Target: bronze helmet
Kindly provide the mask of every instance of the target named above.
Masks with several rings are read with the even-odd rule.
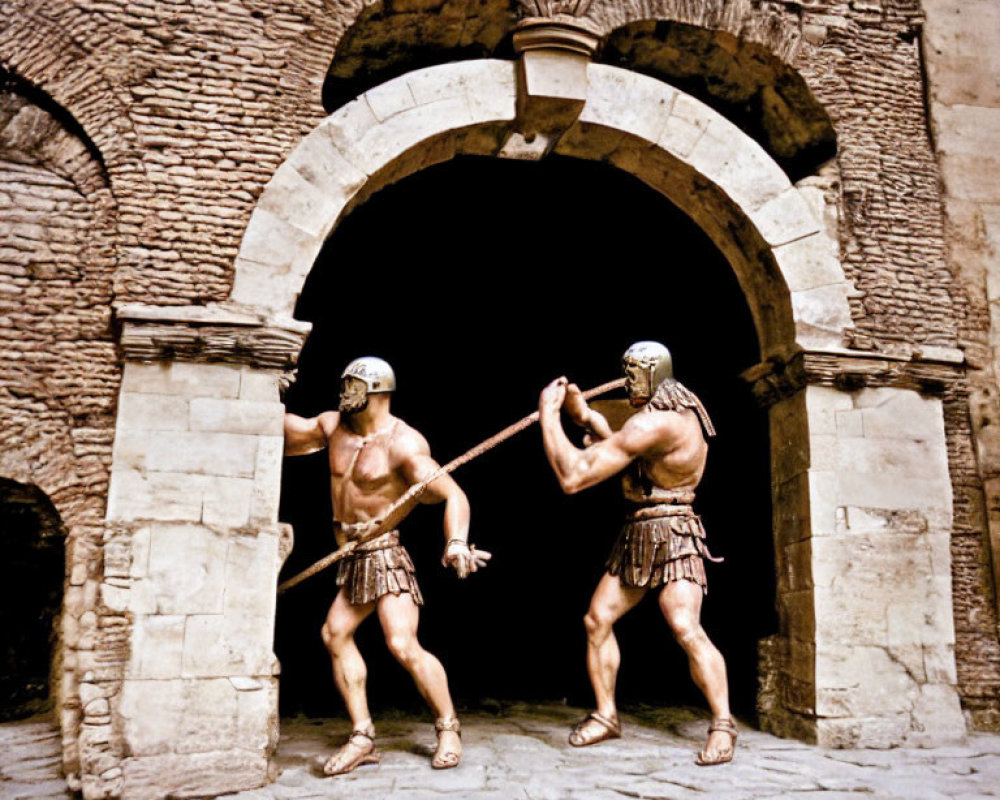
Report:
[[[340,411],[347,413],[361,411],[367,406],[369,394],[394,392],[397,386],[394,372],[390,365],[382,359],[368,356],[355,359],[345,368],[341,376]]]
[[[622,363],[628,381],[627,386],[630,401],[634,404],[641,404],[649,401],[659,385],[665,380],[673,377],[672,358],[670,352],[663,344],[653,341],[640,341],[631,345],[623,354]]]

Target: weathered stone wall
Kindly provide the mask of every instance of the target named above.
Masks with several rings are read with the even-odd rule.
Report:
[[[111,9],[105,4],[54,0],[41,4],[6,4],[22,25],[57,23],[111,83],[129,127],[128,150],[106,155],[121,208],[121,298],[174,304],[226,297],[239,238],[259,190],[294,144],[324,116],[319,91],[337,43],[361,13],[361,3],[343,3],[335,13],[311,6],[246,2],[206,6],[178,3],[164,9],[152,2]],[[579,20],[601,35],[644,19],[665,18],[720,31],[716,46],[740,35],[798,69],[836,125],[845,206],[844,257],[861,295],[855,299],[855,346],[910,351],[915,345],[954,344],[957,340],[950,275],[944,264],[936,166],[926,133],[918,32],[921,19],[917,1],[886,3],[724,3],[708,0],[702,3],[658,2],[542,3],[546,7],[586,10]],[[427,29],[425,40],[479,13],[469,2],[373,5],[362,19],[376,27],[395,13]],[[15,63],[30,66],[52,45],[41,38],[36,56],[19,41]],[[396,57],[406,58],[409,26],[387,24],[383,36],[400,36]],[[699,53],[707,73],[716,69],[714,51]],[[374,47],[373,38],[352,30],[344,45],[360,40]],[[498,7],[495,12],[507,21],[510,11]]]
[[[106,470],[117,385],[117,369],[110,322],[111,283],[113,264],[108,223],[114,212],[99,162],[75,132],[34,101],[0,71],[0,354],[0,392],[4,397],[0,430],[0,472],[18,481],[36,484],[47,492],[69,525],[102,518],[107,486]]]
[[[923,40],[927,67],[930,123],[940,165],[946,216],[950,267],[966,287],[969,303],[960,332],[970,367],[970,404],[957,397],[951,415],[961,443],[954,459],[956,482],[956,525],[953,546],[956,569],[955,616],[960,658],[958,676],[967,707],[976,723],[996,729],[1000,724],[998,701],[1000,666],[995,599],[1000,575],[1000,401],[1000,257],[1000,164],[996,152],[1000,122],[1000,62],[994,46],[1000,33],[1000,8],[988,0],[961,3],[950,0],[923,0],[927,18]],[[977,456],[979,472],[973,467]]]
[[[51,496],[72,530],[65,639],[70,648],[68,684],[80,673],[120,683],[129,657],[126,606],[109,607],[97,589],[118,367],[110,330],[111,272],[115,299],[157,305],[199,304],[228,297],[243,233],[263,187],[303,137],[325,117],[320,94],[338,44],[383,45],[384,69],[405,71],[440,54],[440,61],[505,46],[503,32],[518,13],[567,15],[601,36],[630,27],[629,56],[683,43],[686,29],[707,28],[686,60],[649,58],[643,70],[670,82],[678,69],[704,68],[707,102],[760,104],[763,131],[801,112],[801,92],[721,97],[707,87],[740,85],[725,73],[743,62],[719,55],[751,45],[774,61],[774,75],[797,72],[834,125],[838,156],[821,190],[838,205],[840,260],[854,288],[846,342],[855,348],[905,358],[953,360],[955,345],[984,354],[985,300],[969,310],[964,289],[952,274],[968,252],[987,250],[989,238],[960,237],[949,268],[936,158],[925,115],[918,0],[835,0],[804,3],[703,0],[483,3],[461,0],[421,2],[198,2],[109,4],[95,0],[0,1],[0,63],[67,110],[61,134],[50,126],[33,139],[21,137],[25,116],[0,114],[6,150],[1,151],[0,225],[11,219],[0,240],[0,366],[3,425],[0,474],[37,484]],[[1000,666],[983,544],[984,520],[963,385],[949,378],[944,409],[954,506],[954,580],[959,676],[966,705],[985,723],[997,707]],[[949,218],[988,221],[962,230],[988,231],[995,200],[949,183],[945,158],[945,185],[954,187]],[[93,753],[102,752],[111,696],[89,693]],[[113,752],[109,761],[86,764],[85,773],[112,783],[122,778]],[[340,79],[356,81],[357,94],[368,88],[362,61],[340,61]],[[118,574],[104,569],[109,591],[140,576]],[[942,102],[964,120],[972,116],[958,100]],[[67,685],[68,714],[73,716],[75,687]],[[632,147],[626,157],[643,162],[646,152]],[[981,286],[984,265],[970,282]],[[669,22],[642,28],[648,18]],[[955,143],[967,138],[956,125]]]
[[[869,746],[888,745],[901,739],[917,744],[937,742],[943,730],[962,730],[961,712],[956,694],[949,541],[952,523],[952,502],[941,400],[909,390],[877,387],[848,393],[813,385],[807,389],[805,401],[810,418],[811,576],[815,592],[818,740],[825,744],[845,747],[863,739]]]
[[[68,772],[76,771],[76,749],[82,710],[77,690],[78,675],[109,650],[121,649],[102,635],[114,626],[100,626],[96,603],[119,371],[111,326],[114,206],[99,159],[72,120],[47,98],[0,72],[0,476],[39,487],[53,502],[68,530],[65,604],[60,626],[62,651],[60,684],[52,688],[60,703],[64,727]]]
[[[359,2],[344,2],[334,11],[302,4],[246,2],[211,5],[136,3],[118,8],[80,0],[50,0],[44,3],[4,4],[19,25],[31,29],[57,25],[109,85],[119,108],[105,111],[103,120],[129,129],[105,156],[119,205],[120,299],[175,304],[225,298],[240,237],[259,191],[296,142],[324,116],[319,93],[336,45],[358,18],[373,25],[397,14],[426,28],[425,39],[481,13],[466,2],[372,4],[363,15]],[[532,14],[549,8],[584,11],[576,19],[602,35],[644,19],[670,19],[720,32],[699,54],[708,75],[719,69],[714,49],[740,48],[737,35],[798,70],[836,126],[845,215],[843,257],[856,284],[854,346],[911,353],[914,347],[956,344],[956,296],[945,263],[936,163],[927,137],[919,44],[920,9],[917,2],[726,3],[716,0],[695,3],[651,2],[529,3]],[[0,52],[31,79],[32,64],[53,61],[52,42],[37,34],[31,42],[8,40]],[[399,35],[398,58],[406,58],[409,26],[387,24],[384,36]],[[344,45],[359,39],[374,47],[371,37],[352,30]],[[494,12],[509,21],[510,10],[497,7]],[[36,70],[45,83],[55,78]],[[656,46],[655,35],[643,47]]]

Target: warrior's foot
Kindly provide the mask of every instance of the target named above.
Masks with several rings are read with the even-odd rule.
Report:
[[[709,727],[709,735],[705,749],[698,753],[696,764],[700,766],[708,766],[724,764],[732,761],[737,737],[737,730],[732,718],[713,719]]]
[[[617,717],[607,717],[595,711],[591,713],[583,720],[575,725],[569,737],[569,744],[578,747],[589,746],[613,738],[621,738],[621,728]]]
[[[331,776],[350,772],[362,764],[379,763],[381,756],[376,749],[374,741],[374,729],[370,727],[366,729],[353,731],[344,745],[328,759],[323,769],[325,775]]]
[[[439,719],[435,722],[435,729],[438,739],[438,745],[431,762],[432,767],[436,769],[445,769],[455,767],[460,763],[462,753],[461,734],[461,724],[457,718]]]

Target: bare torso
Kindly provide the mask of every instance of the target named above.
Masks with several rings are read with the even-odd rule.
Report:
[[[413,439],[423,440],[418,432],[396,417],[392,417],[379,429],[365,436],[356,433],[334,413],[322,421],[327,440],[331,481],[330,488],[335,520],[345,523],[367,522],[378,518],[412,485],[412,476],[405,475],[406,453],[419,443]]]

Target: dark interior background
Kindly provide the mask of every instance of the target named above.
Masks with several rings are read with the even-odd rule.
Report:
[[[672,349],[677,377],[701,396],[719,430],[696,503],[708,530],[711,550],[726,562],[707,565],[710,591],[702,614],[705,627],[728,660],[734,709],[752,718],[756,688],[757,640],[777,630],[766,413],[757,408],[738,373],[759,360],[757,339],[746,303],[729,265],[702,231],[662,196],[632,177],[601,164],[551,157],[538,163],[462,158],[421,172],[383,190],[344,219],[326,245],[304,287],[296,315],[315,324],[302,353],[298,379],[285,398],[289,410],[308,417],[336,406],[339,375],[349,359],[375,354],[391,362],[399,380],[392,411],[424,433],[442,464],[535,409],[541,386],[562,373],[585,388],[620,376],[620,354],[635,339],[659,339]],[[441,567],[443,506],[421,506],[403,523],[403,539],[415,562],[426,600],[421,619],[421,641],[444,662],[459,707],[480,707],[495,700],[564,700],[584,707],[593,703],[585,668],[582,617],[618,530],[624,508],[617,479],[570,498],[563,496],[547,465],[536,426],[454,473],[471,500],[473,543],[494,553],[490,567],[462,582]],[[318,631],[336,591],[333,568],[279,598],[275,649],[282,663],[281,708],[284,714],[330,715],[343,713]],[[616,628],[623,655],[617,693],[622,704],[704,704],[651,596]],[[281,517],[294,525],[296,544],[282,574],[289,577],[333,549],[326,456],[320,454],[285,460]],[[369,665],[369,699],[375,711],[424,707],[409,677],[388,654],[374,616],[359,631],[358,644]]]
[[[0,477],[0,544],[3,554],[2,564],[3,578],[0,582],[0,722],[23,718],[51,709],[50,675],[56,637],[56,626],[62,603],[65,568],[65,528],[51,500],[37,487]]]

